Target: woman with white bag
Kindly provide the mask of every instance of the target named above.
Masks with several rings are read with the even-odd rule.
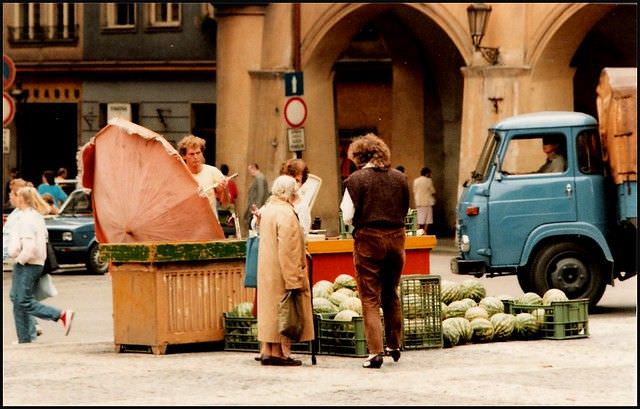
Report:
[[[46,249],[47,231],[43,217],[36,209],[35,188],[27,186],[11,192],[12,198],[19,212],[13,222],[9,237],[8,255],[14,259],[10,297],[13,304],[14,319],[19,343],[29,343],[33,341],[35,332],[34,321],[31,316],[54,321],[61,321],[66,335],[69,333],[74,312],[68,309],[62,310],[38,302],[34,297],[33,290],[41,276],[47,253]]]

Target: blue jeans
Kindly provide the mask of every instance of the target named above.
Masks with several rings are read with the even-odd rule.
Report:
[[[35,321],[34,316],[43,319],[57,321],[60,317],[62,311],[56,308],[38,302],[33,296],[33,290],[42,274],[43,266],[41,265],[28,264],[24,265],[14,262],[12,274],[12,284],[10,294],[10,298],[13,304],[13,310],[16,330],[19,343],[30,343],[36,336]]]

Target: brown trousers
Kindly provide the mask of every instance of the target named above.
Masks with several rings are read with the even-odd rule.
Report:
[[[384,330],[388,348],[399,348],[401,340],[402,320],[402,314],[400,300],[397,292],[405,259],[405,228],[395,229],[364,227],[356,230],[354,237],[354,263],[358,290],[362,303],[365,334],[370,354],[378,354],[383,352],[382,324],[379,311],[381,306],[384,314]]]

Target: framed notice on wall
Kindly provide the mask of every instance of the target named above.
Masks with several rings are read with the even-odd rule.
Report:
[[[107,121],[108,121],[114,118],[119,118],[124,119],[128,121],[132,121],[132,112],[130,103],[108,103],[107,106]]]

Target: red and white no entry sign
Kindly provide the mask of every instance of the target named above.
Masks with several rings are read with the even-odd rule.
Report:
[[[284,114],[285,120],[290,127],[295,128],[302,126],[306,119],[307,115],[307,108],[305,103],[303,99],[299,97],[293,97],[289,98],[285,104],[284,110]]]
[[[15,104],[12,97],[6,92],[3,92],[3,128],[10,124],[13,119],[15,112]]]

